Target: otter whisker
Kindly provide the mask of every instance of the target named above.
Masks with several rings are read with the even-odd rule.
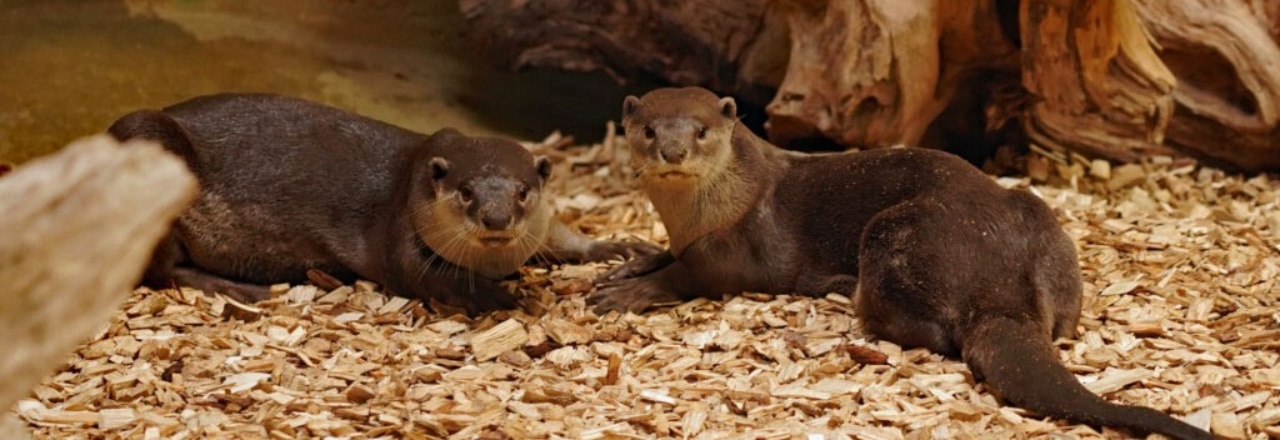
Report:
[[[555,263],[553,262],[561,262],[565,261],[559,254],[544,241],[540,243],[533,239],[532,234],[530,234],[531,242],[533,246],[533,250],[535,257],[542,261],[543,264],[549,267]]]
[[[545,242],[540,242],[536,236],[530,231],[526,231],[519,239],[520,250],[522,255],[530,255],[541,264],[549,267],[552,263],[541,250],[544,249],[551,250],[546,246]]]

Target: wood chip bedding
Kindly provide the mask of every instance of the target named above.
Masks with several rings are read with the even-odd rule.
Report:
[[[627,439],[631,438],[762,439],[1125,438],[1124,433],[1044,420],[996,402],[957,360],[878,341],[861,330],[847,295],[815,298],[742,294],[719,301],[699,300],[638,315],[596,317],[583,303],[591,279],[607,265],[527,266],[517,287],[524,297],[521,310],[496,313],[474,321],[431,311],[420,302],[385,296],[367,281],[326,290],[310,285],[276,286],[271,300],[249,306],[192,290],[136,291],[106,327],[14,409],[39,438],[96,439],[293,438],[516,438]],[[1091,390],[1112,401],[1153,406],[1229,439],[1280,438],[1280,183],[1268,176],[1245,178],[1174,159],[1119,166],[1038,155],[1028,157],[1030,175],[1052,183],[1030,185],[1031,178],[1000,178],[1001,185],[1030,187],[1053,207],[1079,248],[1086,284],[1081,338],[1057,342],[1062,359]],[[646,201],[632,190],[620,137],[583,147],[554,136],[529,147],[558,160],[551,191],[560,216],[596,236],[665,241],[665,231]]]

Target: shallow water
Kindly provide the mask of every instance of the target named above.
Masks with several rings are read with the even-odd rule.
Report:
[[[602,75],[533,72],[520,74],[498,70],[477,57],[460,35],[462,20],[454,0],[341,0],[264,2],[219,0],[0,0],[0,162],[21,162],[52,151],[81,136],[103,131],[116,118],[135,109],[160,107],[203,94],[226,92],[273,92],[305,97],[426,133],[450,125],[472,134],[496,134],[525,139],[539,139],[557,129],[587,142],[602,135],[606,120],[615,119],[625,92]]]

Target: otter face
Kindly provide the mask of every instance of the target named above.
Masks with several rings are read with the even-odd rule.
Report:
[[[526,227],[531,215],[542,204],[541,191],[551,169],[550,161],[544,157],[532,158],[515,169],[509,166],[496,166],[492,163],[472,164],[464,169],[445,157],[436,156],[429,160],[432,189],[435,195],[433,216],[450,219],[455,226],[456,235],[465,237],[472,245],[488,248],[513,247],[526,232]]]
[[[720,98],[705,89],[691,87],[679,89],[670,88],[654,90],[640,98],[629,96],[623,102],[623,121],[634,167],[645,181],[651,183],[676,183],[712,177],[732,156],[732,134],[737,121],[735,101],[730,97]]]
[[[442,129],[428,139],[414,173],[414,195],[412,221],[416,234],[436,254],[448,261],[486,277],[497,279],[514,272],[533,255],[543,243],[552,218],[550,206],[542,197],[542,190],[551,172],[551,162],[545,157],[536,157],[516,142],[504,139],[467,137],[452,129]]]

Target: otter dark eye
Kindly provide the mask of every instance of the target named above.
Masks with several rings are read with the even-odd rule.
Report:
[[[703,128],[700,128],[697,134],[697,138],[700,140],[705,140],[707,133],[707,128],[705,127],[701,127]]]
[[[529,188],[521,187],[518,193],[519,200],[522,202],[527,202],[529,199],[530,193],[528,189]]]
[[[468,188],[465,187],[458,190],[458,195],[461,201],[465,203],[470,203],[473,199],[474,195],[472,191]]]
[[[656,134],[653,128],[647,125],[644,129],[644,137],[647,139],[653,139],[656,135]]]

